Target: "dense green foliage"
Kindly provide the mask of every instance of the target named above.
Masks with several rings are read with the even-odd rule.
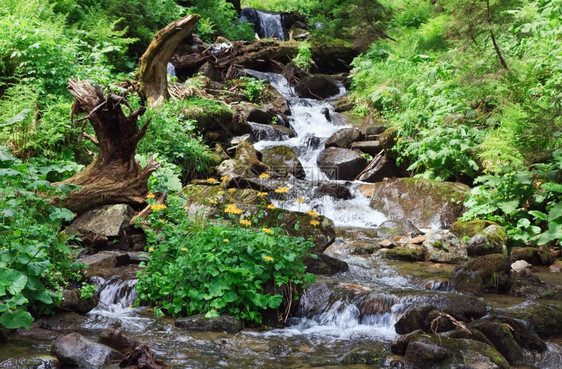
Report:
[[[230,222],[219,221],[212,223],[206,220],[187,216],[187,210],[184,206],[186,200],[179,196],[170,196],[164,205],[148,199],[153,211],[147,220],[150,226],[147,230],[148,245],[151,257],[136,286],[140,300],[154,304],[156,313],[160,314],[164,310],[174,315],[204,313],[208,317],[215,317],[226,312],[245,321],[262,322],[263,310],[279,308],[285,298],[292,299],[296,291],[293,287],[312,281],[314,277],[306,272],[302,261],[307,251],[314,244],[299,237],[292,237],[280,228],[260,228],[260,221],[263,208],[255,217],[238,218],[242,210],[231,204],[222,209]]]
[[[72,188],[53,188],[47,178],[57,178],[58,174],[66,172],[74,173],[77,168],[74,163],[56,163],[39,167],[29,163],[24,163],[10,154],[6,146],[0,146],[0,306],[0,327],[12,329],[22,327],[28,329],[33,319],[31,314],[44,314],[52,311],[52,307],[61,300],[61,291],[69,278],[79,279],[80,263],[70,261],[71,251],[67,243],[68,237],[61,230],[62,223],[74,219],[74,214],[66,209],[50,205],[48,197],[37,195],[38,191],[45,195],[60,196]]]

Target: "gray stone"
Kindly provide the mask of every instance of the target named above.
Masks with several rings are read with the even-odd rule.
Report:
[[[376,141],[361,141],[353,142],[351,146],[352,149],[356,149],[364,153],[374,156],[382,152],[382,146],[379,141],[375,140]]]
[[[227,316],[227,315],[216,318],[207,319],[201,314],[190,316],[191,317],[176,319],[175,326],[181,328],[193,331],[202,331],[219,332],[236,333],[242,330],[242,322],[231,316]]]
[[[249,123],[252,129],[251,137],[253,142],[256,142],[264,140],[273,141],[282,141],[292,137],[296,137],[296,132],[289,128],[280,125],[268,124],[253,123]]]
[[[467,242],[467,251],[469,256],[474,257],[497,253],[501,253],[507,242],[507,236],[505,228],[498,225],[489,225],[481,232],[470,238]]]
[[[455,263],[467,259],[467,252],[466,247],[462,244],[458,238],[448,231],[444,230],[431,230],[426,233],[424,241],[422,245],[424,249],[425,260],[440,263]]]
[[[258,108],[250,108],[245,118],[247,122],[252,122],[264,124],[268,124],[272,122],[274,116],[271,112]]]
[[[367,160],[358,151],[342,148],[330,147],[321,152],[317,159],[317,163],[320,168],[330,179],[349,180],[354,180],[357,175],[364,169],[367,164]]]
[[[73,223],[66,229],[66,233],[71,234],[90,234],[99,235],[107,237],[118,237],[122,235],[123,229],[129,226],[129,223],[134,214],[134,210],[129,205],[123,204],[108,205],[93,209],[83,214],[73,221]]]
[[[262,162],[272,168],[273,171],[278,175],[282,177],[287,177],[290,175],[300,179],[304,179],[305,173],[302,165],[293,149],[285,146],[277,146],[262,151]]]
[[[304,78],[301,82],[296,88],[296,92],[300,97],[307,98],[322,99],[338,94],[340,89],[338,84],[335,79],[328,75],[317,74],[315,75],[310,75]]]
[[[59,308],[64,311],[71,311],[75,312],[79,314],[86,314],[98,305],[99,299],[96,295],[86,298],[82,298],[79,289],[67,289],[62,291],[63,300],[62,300]]]
[[[374,165],[370,165],[368,169],[364,171],[358,179],[359,181],[374,183],[382,181],[386,178],[394,178],[400,176],[400,172],[393,161],[389,160],[384,156],[375,159]]]
[[[350,148],[353,143],[358,140],[362,139],[362,134],[360,130],[356,128],[344,128],[336,131],[327,139],[325,143],[325,147],[331,147]]]
[[[76,366],[80,368],[100,368],[107,364],[113,360],[119,360],[123,357],[119,352],[108,347],[88,339],[77,333],[72,333],[65,336],[58,337],[52,347],[52,354],[58,358],[62,363]]]
[[[394,236],[403,235],[403,236],[408,235],[412,236],[421,234],[421,232],[413,223],[408,220],[387,220],[382,223],[377,229],[377,235],[382,238],[393,238]]]
[[[456,267],[452,272],[452,284],[454,288],[460,291],[467,292],[478,295],[485,291],[501,292],[509,290],[510,286],[510,279],[509,275],[510,269],[510,262],[508,258],[501,254],[491,254],[489,255],[481,256]]]
[[[470,192],[470,188],[464,184],[447,182],[441,182],[417,178],[395,178],[376,183],[372,189],[371,207],[384,213],[388,218],[393,220],[408,219],[420,228],[448,228],[464,211],[463,202]]]

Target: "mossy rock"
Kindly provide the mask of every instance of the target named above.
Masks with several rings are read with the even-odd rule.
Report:
[[[358,364],[367,365],[384,364],[385,360],[389,353],[381,342],[377,344],[375,344],[376,348],[370,349],[356,349],[349,352],[343,355],[340,361],[343,365],[353,365]]]
[[[276,146],[262,151],[262,159],[263,163],[270,167],[278,176],[285,177],[292,175],[297,178],[304,179],[306,175],[302,165],[293,149],[286,146]]]
[[[562,336],[562,311],[562,307],[550,304],[538,302],[533,302],[520,305],[518,307],[510,309],[506,313],[513,317],[530,323],[533,327],[536,333],[543,339],[553,337]]]
[[[459,238],[467,237],[469,238],[482,233],[487,227],[496,223],[490,221],[478,219],[474,219],[469,221],[457,221],[452,224],[449,230]]]
[[[485,291],[503,292],[509,290],[510,284],[509,276],[510,266],[510,262],[508,258],[501,254],[491,254],[479,257],[456,267],[452,272],[452,284],[454,288],[460,291],[466,292],[478,295]]]
[[[542,263],[536,247],[514,247],[511,249],[510,258],[512,262],[519,260],[523,260],[533,265],[542,265]]]
[[[386,249],[382,254],[382,256],[388,259],[394,260],[409,261],[411,262],[416,261],[423,261],[423,252],[417,249],[401,248],[394,248],[392,249]]]
[[[447,228],[461,216],[465,209],[463,203],[470,191],[469,187],[461,183],[443,182],[418,178],[395,178],[376,183],[373,187],[373,194],[370,206],[374,209],[380,211],[392,220],[408,219],[419,228]]]

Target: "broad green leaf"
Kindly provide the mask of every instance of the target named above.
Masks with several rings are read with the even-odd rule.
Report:
[[[552,183],[553,182],[548,182],[547,183],[543,183],[540,187],[545,190],[552,192],[562,193],[562,184]]]
[[[512,200],[508,201],[498,202],[497,206],[506,214],[510,214],[516,210],[518,208],[519,204],[519,200]]]
[[[217,318],[220,317],[220,313],[216,310],[210,310],[203,316],[207,319]]]
[[[66,221],[70,221],[74,219],[74,213],[69,210],[65,208],[55,208],[55,210],[48,216],[52,220],[56,220],[61,219]]]
[[[546,221],[547,219],[547,215],[544,213],[540,211],[532,210],[531,209],[528,213],[532,215],[535,219],[537,219],[541,221]]]
[[[8,119],[6,119],[4,124],[0,124],[0,128],[6,126],[12,125],[16,123],[20,122],[26,119],[26,118],[30,111],[31,113],[31,109],[23,109],[23,110],[13,117]]]
[[[516,179],[519,183],[527,185],[531,185],[532,183],[531,175],[530,172],[518,172],[514,175],[515,181]]]
[[[521,218],[517,223],[517,227],[520,228],[526,228],[530,226],[530,220],[526,218]]]
[[[20,272],[12,269],[8,269],[0,272],[0,285],[4,286],[8,292],[14,295],[20,293],[24,289],[27,282],[27,276]]]
[[[558,240],[562,240],[562,224],[559,224],[554,227],[550,228],[542,234],[537,242],[540,245],[545,244],[551,241],[558,239]]]
[[[559,202],[553,206],[549,211],[548,216],[548,221],[551,222],[561,217],[562,215],[562,202]]]
[[[49,294],[50,291],[45,290],[40,292],[39,292],[34,295],[34,299],[42,302],[46,304],[51,304],[53,303],[53,299],[50,293]]]
[[[23,309],[18,309],[14,311],[5,311],[0,317],[0,324],[9,329],[15,329],[23,327],[27,330],[29,329],[31,324],[33,320],[31,314]]]

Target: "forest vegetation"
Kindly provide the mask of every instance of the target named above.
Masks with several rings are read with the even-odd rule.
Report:
[[[351,96],[355,115],[377,119],[394,131],[396,161],[414,176],[443,181],[461,181],[473,187],[464,218],[489,219],[507,227],[510,245],[560,245],[562,231],[562,0],[475,1],[467,0],[326,0],[245,0],[241,5],[276,11],[296,11],[307,17],[313,38],[356,45],[362,51],[352,64]],[[69,284],[80,285],[82,265],[75,261],[75,240],[61,231],[77,214],[54,205],[49,199],[73,191],[73,186],[52,186],[85,168],[97,150],[92,129],[69,119],[74,98],[66,91],[69,78],[92,81],[117,94],[126,94],[125,80],[133,80],[138,61],[157,30],[185,14],[202,15],[195,32],[207,43],[222,35],[232,40],[251,40],[255,34],[248,24],[239,22],[232,3],[222,0],[185,1],[161,0],[2,0],[0,10],[0,326],[8,328],[29,327],[34,316],[51,313],[61,298],[61,290]],[[169,263],[169,255],[180,255],[184,246],[174,234],[178,229],[201,240],[197,258],[213,251],[203,248],[206,239],[222,244],[225,254],[236,240],[264,248],[260,255],[270,252],[271,242],[257,243],[255,236],[267,240],[269,229],[254,233],[222,226],[206,227],[193,221],[178,222],[174,214],[183,209],[181,189],[190,179],[210,177],[218,159],[196,130],[195,121],[180,114],[188,108],[200,108],[220,114],[225,106],[198,96],[183,100],[172,100],[157,108],[148,108],[142,122],[152,117],[145,139],[139,142],[137,155],[142,164],[151,155],[163,164],[148,183],[152,193],[168,191],[168,205],[151,215],[169,238],[155,256],[155,263]],[[164,296],[156,297],[170,313],[205,311],[237,311],[244,319],[260,321],[256,308],[277,307],[282,302],[275,296],[250,292],[240,298],[228,284],[246,272],[234,271],[230,281],[185,293],[210,294],[218,290],[223,298],[205,306],[181,306]],[[274,269],[260,256],[263,266],[253,271],[266,280],[310,282],[301,264],[288,259]],[[276,228],[274,237],[296,253],[302,253],[308,241],[289,238]],[[156,272],[142,282],[143,293],[150,294],[157,279]],[[129,94],[128,99],[136,109],[143,103],[141,98]],[[218,263],[205,272],[213,275],[226,267]],[[196,263],[196,259],[177,256],[176,263]],[[148,233],[149,241],[158,242],[156,235]],[[170,290],[177,281],[165,281]]]

